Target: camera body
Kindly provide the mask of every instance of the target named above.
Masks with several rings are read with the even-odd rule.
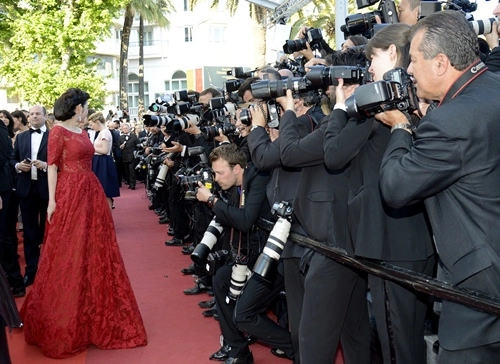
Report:
[[[309,28],[305,33],[305,38],[303,38],[292,40],[286,40],[285,44],[283,45],[283,49],[284,53],[289,54],[303,50],[307,49],[307,44],[308,42],[312,50],[317,50],[321,49],[321,43],[323,39],[321,29],[317,28]]]
[[[378,9],[375,11],[367,13],[360,13],[348,15],[345,19],[345,25],[340,26],[342,31],[343,31],[345,40],[352,35],[362,35],[367,38],[371,38],[377,26],[382,25],[382,24],[377,24],[376,20],[376,16],[379,16],[383,24],[393,24],[398,23],[399,21],[395,4],[393,0],[382,0],[379,5]],[[370,1],[366,3],[358,3],[358,9],[377,3]]]
[[[387,72],[383,75],[384,80],[371,83],[358,87],[353,95],[349,97],[346,101],[347,114],[352,118],[362,119],[387,110],[396,109],[410,113],[419,109],[418,98],[416,94],[416,88],[409,75],[403,68],[397,68]]]

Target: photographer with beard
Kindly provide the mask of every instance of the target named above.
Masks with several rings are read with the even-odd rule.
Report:
[[[382,261],[432,277],[434,270],[434,250],[428,220],[422,203],[399,209],[390,208],[382,200],[378,184],[380,166],[384,152],[391,136],[390,128],[380,124],[372,117],[357,120],[349,118],[346,112],[344,88],[342,78],[336,90],[335,118],[330,121],[325,132],[324,144],[325,166],[335,170],[350,164],[348,211],[349,238],[357,256]],[[385,280],[374,275],[368,275],[373,310],[384,363],[398,363],[419,364],[425,362],[426,348],[424,338],[424,323],[429,299],[427,295],[416,292],[409,287]],[[406,68],[409,63],[410,25],[399,23],[389,25],[378,31],[365,48],[365,53],[371,60],[369,71],[372,75],[374,81],[382,81],[386,72],[398,67]]]
[[[235,302],[241,292],[241,286],[238,291],[233,285],[236,280],[235,274],[247,276],[247,270],[252,268],[265,243],[268,234],[254,226],[260,216],[268,218],[270,208],[266,201],[266,186],[270,175],[258,171],[255,166],[247,162],[245,155],[233,144],[224,144],[214,149],[210,155],[211,166],[215,176],[215,180],[222,190],[219,195],[215,195],[200,183],[196,196],[199,201],[207,203],[215,214],[215,221],[223,228],[221,238],[231,250],[229,258],[224,265],[217,270],[213,278],[213,285],[219,322],[224,340],[230,349],[225,364],[254,364],[253,356],[247,345],[247,338],[238,330],[233,321]]]

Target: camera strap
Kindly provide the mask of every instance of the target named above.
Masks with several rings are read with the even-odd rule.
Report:
[[[455,82],[450,88],[446,94],[437,107],[441,106],[445,102],[456,97],[462,93],[468,85],[480,75],[485,72],[488,68],[482,61],[478,60],[463,72],[463,73]]]

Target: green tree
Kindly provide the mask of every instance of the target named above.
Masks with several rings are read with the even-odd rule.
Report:
[[[117,17],[126,0],[31,0],[17,1],[7,0],[1,4],[2,24],[0,28],[0,38],[3,42],[0,48],[0,74],[9,84],[11,92],[30,104],[39,103],[51,108],[57,97],[69,87],[78,87],[86,90],[91,96],[91,106],[100,107],[105,99],[104,78],[98,74],[96,69],[97,61],[90,62],[88,57],[93,54],[96,42],[101,41],[109,35],[111,20]]]
[[[167,0],[132,0],[127,3],[125,10],[120,49],[119,87],[120,89],[120,109],[128,109],[128,52],[130,35],[135,15],[139,13],[140,19],[140,29],[143,29],[142,22],[145,21],[164,27],[170,24],[167,15],[173,11],[171,3]],[[139,82],[141,86],[139,88],[139,118],[144,110],[144,84],[143,45],[143,30],[141,30],[139,36],[140,43],[139,72]]]

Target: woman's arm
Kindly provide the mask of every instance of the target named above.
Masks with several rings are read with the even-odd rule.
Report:
[[[55,195],[57,183],[57,174],[58,168],[56,164],[52,164],[48,166],[47,173],[48,182],[49,196],[49,202],[47,210],[47,221],[51,224],[51,218],[56,208],[56,204]]]

